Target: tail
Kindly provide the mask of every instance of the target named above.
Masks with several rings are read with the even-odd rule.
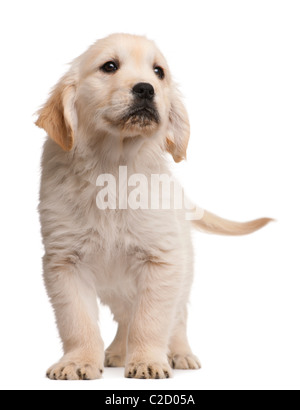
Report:
[[[217,216],[205,210],[201,219],[197,219],[192,221],[195,228],[202,230],[209,233],[234,236],[237,235],[244,235],[249,234],[256,231],[260,229],[266,225],[270,222],[275,220],[268,218],[263,218],[243,223],[230,221]]]

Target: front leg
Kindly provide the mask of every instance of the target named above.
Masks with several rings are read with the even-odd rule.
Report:
[[[89,271],[85,271],[84,266],[78,267],[74,260],[70,257],[58,259],[48,258],[47,255],[44,259],[44,277],[47,290],[55,311],[58,329],[63,342],[64,354],[61,360],[50,368],[47,372],[47,377],[54,380],[82,380],[98,379],[102,377],[104,358],[104,346],[100,334],[97,322],[98,318],[97,296],[95,291]]]
[[[165,258],[163,260],[148,261],[144,263],[140,272],[137,299],[134,308],[133,317],[129,327],[128,342],[128,347],[125,371],[125,377],[146,379],[163,378],[171,377],[172,373],[168,361],[168,344],[175,313],[177,296],[180,289],[180,267],[173,264],[174,258]]]

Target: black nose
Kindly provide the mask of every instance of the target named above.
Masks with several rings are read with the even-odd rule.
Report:
[[[142,82],[137,84],[133,87],[132,91],[134,95],[142,99],[152,100],[154,97],[154,93],[155,95],[154,89],[152,85],[148,83],[144,83]]]

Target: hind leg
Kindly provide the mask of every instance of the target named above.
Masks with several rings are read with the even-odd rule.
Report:
[[[128,330],[128,325],[124,322],[120,322],[118,328],[117,333],[113,341],[110,346],[106,349],[105,354],[105,367],[125,367],[126,350]]]
[[[177,369],[200,369],[201,365],[199,359],[193,353],[188,342],[186,325],[187,323],[187,309],[185,306],[178,314],[175,325],[173,329],[169,344],[169,362],[172,368]]]

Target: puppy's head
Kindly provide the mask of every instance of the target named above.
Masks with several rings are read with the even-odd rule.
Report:
[[[158,133],[163,136],[165,148],[172,154],[175,161],[180,161],[185,157],[189,136],[189,123],[187,114],[177,90],[173,82],[165,59],[153,42],[143,37],[123,34],[116,34],[98,41],[83,54],[74,61],[69,71],[61,80],[54,89],[49,99],[39,113],[39,117],[36,124],[46,130],[49,136],[53,139],[65,150],[71,150],[80,136],[90,134],[115,136],[123,138],[140,137],[150,138]]]

